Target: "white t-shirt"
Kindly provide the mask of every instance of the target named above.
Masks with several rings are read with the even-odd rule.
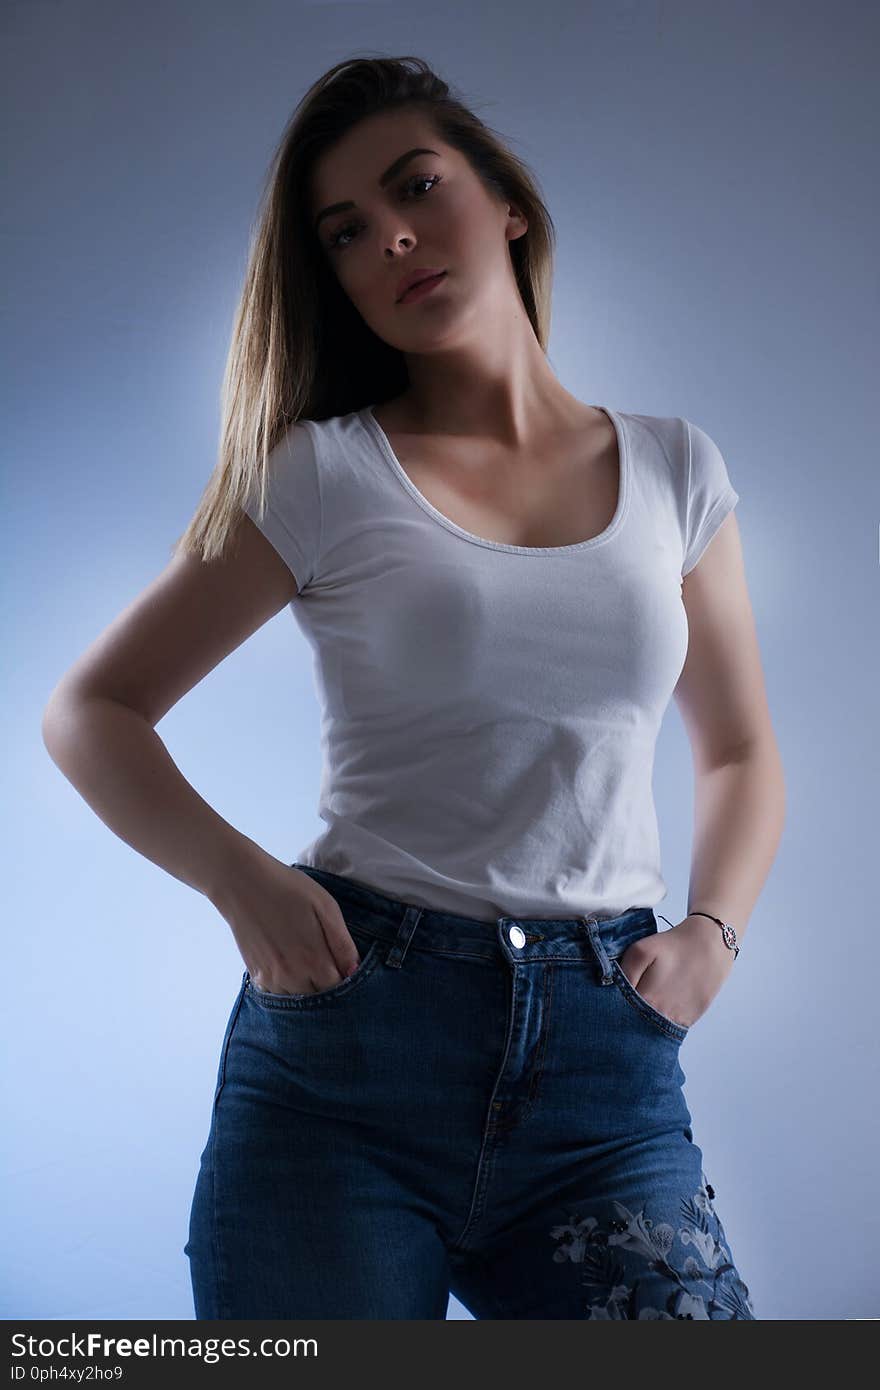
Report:
[[[656,736],[686,656],[688,631],[680,584],[738,499],[716,443],[687,419],[604,410],[618,431],[620,490],[614,518],[600,536],[553,548],[519,547],[476,537],[440,513],[409,480],[370,407],[344,415],[294,423],[270,455],[269,508],[261,521],[254,501],[247,511],[286,562],[300,587],[290,610],[313,650],[324,758],[318,812],[326,827],[294,860],[349,877],[388,896],[490,922],[502,914],[534,917],[615,916],[634,906],[654,907],[665,897],[652,780]]]

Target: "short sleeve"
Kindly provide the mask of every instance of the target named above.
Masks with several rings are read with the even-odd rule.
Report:
[[[313,436],[305,422],[297,420],[268,455],[267,499],[265,512],[261,516],[259,490],[245,503],[244,510],[278,552],[293,574],[300,594],[315,579],[321,547],[321,496],[317,457]]]
[[[688,460],[687,477],[686,519],[682,571],[682,577],[693,569],[724,520],[739,500],[739,495],[732,486],[722,454],[713,439],[697,425],[686,419]]]

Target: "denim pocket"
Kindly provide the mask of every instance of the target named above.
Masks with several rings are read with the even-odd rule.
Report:
[[[641,995],[628,979],[617,958],[612,958],[611,963],[614,982],[623,998],[627,1003],[666,1036],[677,1042],[682,1042],[689,1032],[689,1026],[681,1025],[660,1012]]]
[[[305,993],[276,993],[262,989],[247,975],[247,991],[262,1007],[284,1009],[300,1009],[313,1007],[350,997],[369,977],[381,961],[380,940],[356,927],[348,926],[349,933],[357,946],[360,954],[360,960],[353,974],[327,989]]]

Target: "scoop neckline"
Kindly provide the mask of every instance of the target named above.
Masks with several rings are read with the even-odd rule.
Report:
[[[531,547],[498,542],[475,535],[453,521],[433,505],[416,486],[399,461],[384,430],[374,415],[374,405],[367,405],[356,414],[378,445],[382,456],[400,482],[412,497],[432,519],[463,540],[486,548],[529,556],[559,556],[583,551],[603,544],[611,539],[620,529],[628,509],[630,486],[630,473],[628,443],[622,415],[607,406],[597,405],[592,408],[601,410],[611,421],[617,437],[619,466],[618,497],[616,509],[607,527],[597,535],[582,541],[561,546]]]

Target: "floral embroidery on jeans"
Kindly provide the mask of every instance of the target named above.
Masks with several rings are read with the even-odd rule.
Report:
[[[677,1230],[666,1222],[654,1227],[642,1208],[637,1214],[618,1201],[613,1202],[617,1215],[602,1226],[594,1216],[578,1217],[551,1229],[551,1237],[561,1243],[552,1255],[555,1262],[570,1261],[584,1265],[584,1281],[590,1292],[587,1317],[593,1319],[656,1318],[704,1320],[756,1318],[749,1291],[732,1262],[723,1228],[711,1202],[715,1192],[701,1173],[701,1186],[682,1206],[682,1225]],[[665,1308],[639,1305],[640,1280],[626,1282],[626,1260],[620,1257],[624,1251],[647,1264],[647,1268],[666,1277],[670,1286]],[[693,1250],[682,1259],[680,1271],[669,1258],[677,1235],[682,1246]]]

